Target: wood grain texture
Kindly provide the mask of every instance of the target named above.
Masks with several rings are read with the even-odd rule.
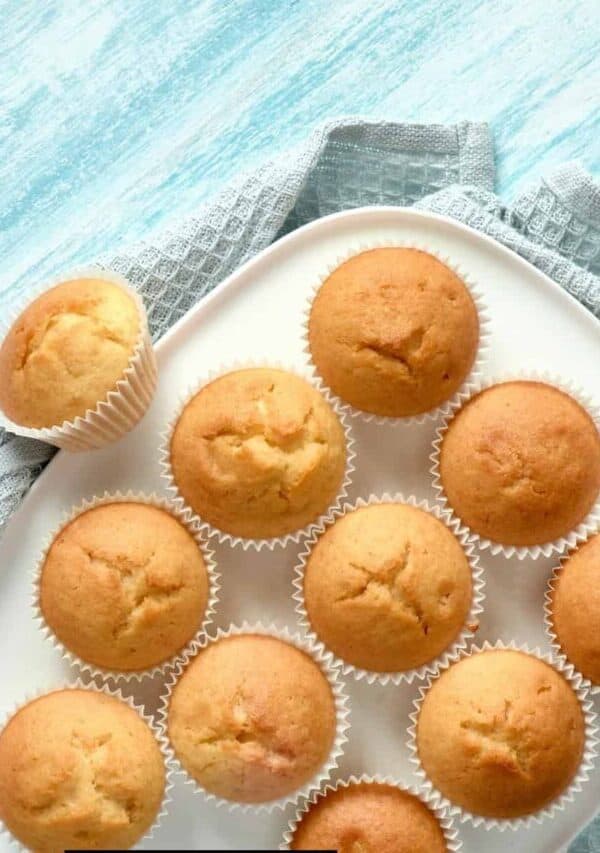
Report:
[[[316,123],[345,113],[396,120],[451,122],[466,118],[491,121],[495,133],[500,191],[509,198],[519,186],[556,164],[575,157],[593,170],[600,166],[600,113],[595,109],[600,81],[597,0],[446,0],[373,0],[282,2],[275,0],[173,0],[169,2],[101,0],[3,0],[2,13],[0,156],[0,244],[3,260],[0,291],[92,259],[103,252],[131,242],[191,212],[235,174],[302,140]]]

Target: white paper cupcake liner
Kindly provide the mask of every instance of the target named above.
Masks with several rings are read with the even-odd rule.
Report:
[[[321,641],[311,625],[305,604],[303,587],[306,565],[315,545],[331,524],[320,526],[305,543],[305,548],[299,555],[299,561],[295,568],[293,599],[296,603],[295,610],[299,618],[299,624],[314,645],[331,654],[334,665],[339,666],[345,676],[351,674],[358,680],[365,680],[370,684],[376,682],[383,685],[391,684],[411,683],[416,679],[422,679],[436,671],[438,666],[444,666],[456,658],[462,649],[467,647],[469,639],[476,633],[485,595],[483,569],[476,554],[474,545],[470,543],[467,531],[462,528],[457,520],[452,518],[449,512],[424,500],[419,501],[413,496],[404,497],[400,492],[393,495],[386,493],[380,496],[372,494],[367,499],[359,498],[355,503],[343,505],[341,516],[368,505],[388,503],[399,503],[426,511],[444,523],[460,544],[467,558],[471,570],[472,584],[472,602],[462,630],[455,640],[440,655],[419,667],[399,672],[377,672],[356,667],[337,656]]]
[[[35,620],[46,639],[50,640],[63,659],[79,668],[80,672],[86,672],[93,678],[110,679],[121,682],[140,681],[162,674],[175,664],[183,654],[192,654],[206,635],[207,629],[213,621],[219,598],[220,584],[220,576],[214,558],[214,553],[206,544],[187,510],[176,506],[164,499],[152,494],[128,492],[105,493],[101,496],[85,500],[66,514],[59,524],[48,536],[37,563],[33,577],[32,602]],[[79,515],[96,507],[109,504],[134,502],[156,507],[165,510],[181,523],[195,540],[202,554],[207,571],[209,584],[209,595],[203,620],[197,632],[184,648],[179,650],[161,663],[145,669],[120,671],[103,668],[89,663],[67,648],[58,638],[50,626],[46,623],[40,605],[40,585],[43,567],[49,549],[59,532]]]
[[[170,499],[177,505],[188,509],[202,533],[207,537],[214,537],[221,543],[226,543],[233,547],[239,546],[244,550],[251,548],[259,551],[264,548],[272,550],[276,547],[285,547],[292,542],[298,544],[301,538],[309,534],[323,524],[341,514],[341,506],[348,493],[355,467],[355,444],[345,407],[341,405],[317,383],[308,376],[294,368],[269,359],[257,361],[246,361],[219,367],[209,372],[203,380],[197,383],[184,394],[180,400],[175,413],[169,422],[166,430],[162,433],[159,451],[160,457],[161,475]],[[172,434],[183,410],[188,403],[201,389],[214,380],[231,372],[251,368],[269,368],[286,371],[306,381],[322,394],[341,423],[345,436],[346,460],[344,474],[337,494],[326,511],[305,527],[278,537],[257,539],[240,537],[226,532],[204,520],[188,506],[178,490],[173,474],[170,459],[170,443]]]
[[[450,411],[451,402],[454,397],[462,398],[471,382],[480,376],[489,351],[491,332],[490,316],[486,307],[483,292],[470,274],[460,265],[447,256],[441,254],[426,243],[407,241],[382,240],[371,242],[361,242],[358,246],[354,246],[330,263],[314,285],[305,305],[302,322],[302,332],[303,350],[313,377],[320,380],[323,389],[342,405],[351,417],[379,425],[406,425],[421,424],[430,420],[434,420]],[[447,400],[427,411],[416,415],[401,417],[384,416],[361,410],[339,397],[324,383],[312,358],[309,342],[309,323],[311,310],[315,297],[327,278],[341,265],[355,256],[368,251],[383,248],[401,248],[418,250],[430,254],[454,272],[463,282],[474,301],[479,321],[479,341],[476,356],[469,372],[459,387]]]
[[[560,575],[569,559],[576,552],[577,547],[562,556],[558,565],[553,570],[546,587],[544,605],[544,623],[546,636],[548,637],[554,657],[559,661],[569,664],[574,667],[570,662],[568,657],[561,647],[558,637],[554,628],[554,621],[552,615],[552,604],[555,586]],[[591,695],[600,695],[600,684],[593,683],[575,668],[575,670],[581,679],[582,685],[588,689]]]
[[[469,822],[474,826],[486,829],[513,830],[530,827],[537,824],[563,810],[581,790],[584,783],[588,781],[590,772],[597,756],[598,744],[596,717],[587,687],[581,677],[570,664],[559,660],[554,660],[550,654],[542,654],[538,648],[532,650],[525,644],[519,645],[514,642],[508,644],[498,641],[493,644],[486,641],[480,646],[472,646],[469,651],[461,653],[459,660],[484,651],[499,649],[519,651],[535,657],[549,664],[565,678],[579,699],[585,722],[585,741],[584,750],[578,771],[568,786],[553,800],[543,808],[531,814],[512,819],[490,818],[475,814],[454,804],[433,786],[421,764],[418,753],[417,740],[417,725],[422,703],[433,683],[448,667],[439,667],[434,676],[430,676],[427,685],[419,688],[419,696],[413,703],[415,709],[410,715],[411,724],[408,730],[408,746],[410,754],[410,761],[413,765],[422,785],[428,800],[447,810],[450,816],[455,816],[463,823]]]
[[[528,546],[505,545],[481,536],[469,527],[454,511],[444,491],[440,476],[440,456],[444,435],[453,419],[467,402],[482,391],[494,385],[514,381],[527,381],[544,383],[555,387],[569,395],[586,410],[600,431],[600,410],[596,402],[573,383],[550,373],[538,371],[522,371],[520,372],[502,373],[493,377],[479,380],[470,384],[464,395],[453,398],[450,411],[444,418],[437,430],[432,446],[430,474],[437,499],[444,508],[449,510],[452,514],[467,531],[472,539],[481,550],[489,550],[492,555],[502,554],[506,559],[515,556],[520,560],[527,558],[536,559],[562,553],[587,538],[600,521],[600,492],[587,516],[572,530],[566,535],[549,542]]]
[[[294,817],[288,822],[288,829],[284,832],[283,839],[279,847],[279,851],[289,851],[296,829],[306,813],[323,797],[342,788],[347,788],[353,785],[362,784],[379,784],[392,786],[412,795],[421,801],[430,810],[437,820],[443,833],[448,853],[458,853],[463,847],[458,831],[453,820],[447,813],[445,809],[430,803],[425,793],[414,786],[405,784],[400,780],[387,776],[363,774],[357,777],[353,775],[346,779],[341,779],[333,783],[327,783],[312,792],[308,800],[303,803],[297,810]]]
[[[70,451],[81,451],[97,449],[117,440],[134,427],[143,416],[151,403],[157,383],[157,364],[147,324],[146,313],[142,299],[131,287],[124,277],[112,271],[94,266],[79,267],[46,283],[33,291],[28,290],[0,322],[0,343],[4,339],[19,316],[31,303],[45,292],[59,284],[72,279],[90,277],[106,280],[120,287],[134,300],[140,320],[140,334],[126,370],[114,389],[92,409],[88,409],[84,415],[51,427],[31,428],[16,424],[0,411],[0,426],[15,434],[40,440]]]
[[[158,744],[163,757],[165,769],[165,784],[162,802],[156,816],[155,820],[144,835],[140,837],[132,849],[138,849],[146,842],[150,841],[168,813],[168,808],[172,800],[173,777],[176,771],[173,758],[173,754],[167,739],[151,716],[145,713],[143,707],[135,702],[132,697],[124,696],[119,688],[110,688],[107,684],[99,685],[94,683],[86,684],[79,679],[74,681],[47,689],[42,688],[29,692],[22,701],[13,704],[10,710],[4,713],[0,718],[0,734],[15,714],[31,702],[45,695],[68,689],[78,689],[103,693],[113,697],[123,702],[138,713],[151,730]],[[26,853],[30,853],[29,849],[20,842],[0,820],[0,838],[5,839],[13,848]]]
[[[173,688],[196,653],[211,644],[232,636],[255,634],[277,638],[294,646],[306,653],[313,659],[328,680],[334,699],[336,715],[336,732],[333,744],[328,758],[312,778],[299,789],[272,801],[257,803],[240,803],[223,798],[209,792],[190,776],[182,766],[171,746],[175,768],[185,779],[185,784],[190,785],[195,792],[218,807],[227,807],[228,811],[258,814],[271,813],[276,809],[280,809],[302,797],[307,797],[314,788],[319,788],[337,767],[348,738],[350,705],[340,673],[332,664],[330,655],[315,647],[297,634],[291,634],[287,628],[279,628],[273,624],[266,626],[261,623],[250,623],[244,622],[240,625],[231,625],[226,629],[218,628],[215,634],[203,640],[193,654],[185,654],[169,674],[157,714],[157,722],[163,736],[168,740],[168,709]]]

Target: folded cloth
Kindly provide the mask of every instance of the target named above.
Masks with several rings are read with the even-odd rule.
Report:
[[[98,262],[123,273],[144,296],[154,341],[236,267],[282,235],[314,219],[343,209],[374,204],[413,205],[453,217],[499,240],[551,276],[599,317],[600,311],[600,187],[577,165],[563,166],[531,188],[507,208],[493,193],[494,164],[490,132],[485,124],[464,122],[455,126],[400,124],[349,119],[329,123],[315,131],[307,142],[230,185],[194,217],[183,222],[151,245],[143,244]],[[0,431],[0,527],[5,523],[55,450],[50,447]]]
[[[284,234],[312,220],[337,211],[367,205],[413,205],[455,218],[503,243],[546,273],[600,318],[600,186],[577,165],[565,165],[534,185],[507,207],[493,194],[494,164],[491,138],[487,125],[467,122],[453,126],[413,125],[348,119],[329,123],[315,131],[305,144],[234,182],[192,218],[185,221],[151,245],[144,244],[98,262],[125,275],[144,297],[154,340],[158,339],[188,310],[239,265]],[[0,527],[8,520],[55,450],[42,443],[17,437],[0,430]],[[600,850],[600,819],[571,846],[572,853]]]

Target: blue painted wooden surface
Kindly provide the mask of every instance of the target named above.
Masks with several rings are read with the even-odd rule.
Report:
[[[233,176],[301,140],[321,120],[345,113],[401,120],[451,122],[465,118],[488,120],[493,124],[499,169],[498,188],[506,196],[553,164],[576,158],[593,170],[600,166],[600,112],[595,108],[600,84],[597,0],[387,0],[193,0],[127,0],[61,0],[0,0],[2,27],[0,107],[0,246],[2,261],[0,290],[68,267],[139,238],[192,211]]]

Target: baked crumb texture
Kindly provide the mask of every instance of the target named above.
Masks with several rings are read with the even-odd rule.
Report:
[[[342,486],[346,459],[345,434],[339,419],[324,397],[306,381],[286,371],[263,368],[233,371],[206,385],[187,404],[175,426],[170,445],[170,461],[176,487],[188,505],[203,519],[226,533],[247,538],[277,537],[301,529],[327,511]]]
[[[104,400],[122,377],[134,352],[140,334],[140,320],[134,300],[118,285],[103,279],[77,279],[60,284],[38,297],[16,320],[0,348],[0,407],[9,418],[19,425],[36,428],[59,426],[65,421],[71,421]]]
[[[317,800],[303,816],[295,831],[290,850],[313,850],[330,849],[346,853],[433,853],[443,853],[447,849],[443,832],[435,816],[428,807],[415,796],[392,785],[386,784],[361,782],[329,792]]]
[[[547,805],[566,789],[576,774],[583,755],[585,736],[585,721],[578,698],[565,678],[548,664],[531,655],[514,650],[489,650],[475,653],[453,665],[436,679],[424,698],[417,721],[417,750],[422,767],[436,788],[453,803],[475,814],[491,818],[515,818],[533,813]]]
[[[575,551],[565,563],[556,580],[552,597],[551,616],[554,630],[560,647],[571,663],[588,679],[596,685],[600,684],[600,534],[597,534]]]
[[[40,583],[40,608],[45,621],[65,647],[84,660],[99,667],[123,671],[144,669],[161,663],[182,649],[201,627],[209,596],[209,580],[202,553],[189,531],[166,510],[141,503],[116,502],[95,507],[80,514],[58,533],[49,550],[42,568]]]
[[[163,757],[152,731],[136,712],[120,700],[104,694],[83,690],[62,690],[42,697],[27,704],[13,717],[0,735],[0,817],[10,832],[24,845],[33,850],[54,853],[70,848],[80,849],[129,848],[149,830],[159,811],[165,787],[165,771]]]
[[[475,360],[479,339],[479,322],[475,304],[465,284],[455,273],[435,257],[423,251],[406,248],[377,248],[358,254],[342,264],[329,275],[317,293],[311,308],[308,327],[309,349],[318,373],[336,395],[361,410],[383,416],[401,417],[418,415],[435,408],[454,394],[469,373]]]
[[[440,456],[440,479],[449,503],[459,518],[480,536],[507,545],[526,546],[546,543],[566,535],[584,519],[597,499],[600,488],[600,434],[590,415],[569,395],[548,384],[530,381],[512,381],[495,385],[477,394],[452,419],[442,441]]]
[[[327,647],[345,661],[363,669],[381,672],[393,672],[415,668],[435,658],[455,640],[463,628],[471,605],[472,585],[470,566],[460,543],[443,523],[426,511],[398,503],[383,503],[355,509],[336,521],[318,540],[307,562],[304,577],[305,606],[312,628]]]
[[[223,638],[206,647],[192,660],[173,689],[168,710],[168,734],[176,755],[185,770],[208,792],[231,801],[250,803],[268,802],[292,793],[310,780],[326,761],[334,743],[336,724],[335,703],[329,683],[317,664],[304,652],[281,640],[267,636],[246,634]]]

